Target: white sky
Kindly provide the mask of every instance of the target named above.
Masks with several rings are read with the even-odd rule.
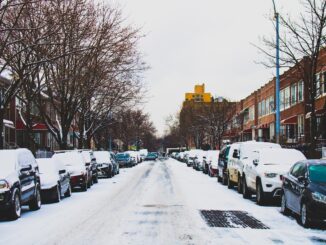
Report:
[[[165,124],[165,118],[170,114],[174,114],[180,110],[184,97],[184,92],[191,92],[195,84],[206,83],[206,90],[214,95],[223,96],[233,100],[242,99],[267,82],[273,77],[274,70],[265,68],[254,62],[262,60],[263,56],[251,43],[259,44],[259,37],[266,36],[274,36],[274,30],[269,18],[273,13],[272,0],[200,0],[111,0],[115,3],[119,4],[128,23],[141,28],[146,37],[141,41],[140,47],[145,56],[145,61],[152,67],[145,75],[145,79],[148,85],[148,102],[145,106],[145,111],[149,113],[160,135],[164,132]],[[279,11],[286,13],[297,13],[300,0],[275,0]]]

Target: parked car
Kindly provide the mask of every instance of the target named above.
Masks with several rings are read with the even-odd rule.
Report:
[[[193,163],[193,168],[197,170],[202,171],[204,163],[204,158],[206,154],[206,152],[204,151],[199,151],[195,154],[194,165]]]
[[[111,162],[113,165],[113,171],[114,175],[120,174],[119,173],[119,164],[116,159],[115,153],[111,152],[109,152],[110,154],[110,158]]]
[[[248,161],[244,167],[243,171],[242,180],[242,185],[243,189],[242,193],[244,198],[249,198],[252,194],[256,194],[256,199],[258,204],[262,205],[266,203],[270,200],[274,198],[278,198],[281,196],[282,180],[281,182],[282,176],[286,174],[294,163],[302,160],[306,160],[306,158],[300,151],[293,149],[273,148],[275,149],[259,149],[253,152],[252,161]]]
[[[50,158],[41,158],[36,160],[39,167],[41,187],[41,194],[42,200],[50,200],[55,202],[59,202],[63,196],[70,198],[71,194],[70,175],[66,168],[62,162],[56,159]]]
[[[238,143],[235,143],[231,145],[227,145],[222,148],[219,155],[218,168],[217,174],[218,174],[217,178],[218,182],[222,182],[223,186],[227,184],[228,168],[228,163],[232,157],[233,157],[231,153],[235,150],[233,149],[238,149],[239,147]]]
[[[97,163],[97,168],[98,176],[103,176],[109,178],[113,177],[115,173],[114,171],[110,153],[107,151],[94,151],[93,153],[96,159]]]
[[[139,152],[142,159],[144,161],[148,153],[148,150],[146,149],[140,149]]]
[[[256,150],[266,148],[280,148],[282,147],[278,144],[266,142],[246,141],[248,142],[243,142],[239,143],[238,148],[231,152],[232,156],[228,163],[228,188],[233,188],[233,186],[237,185],[237,189],[239,193],[242,193],[242,178],[243,170],[245,165],[250,163],[253,159],[252,160],[253,151]]]
[[[281,212],[286,215],[291,211],[296,214],[300,215],[300,222],[304,227],[308,227],[317,222],[322,222],[326,220],[326,160],[304,160],[306,161],[301,161],[293,165],[288,174],[283,177],[283,189],[281,205]]]
[[[158,156],[155,152],[152,152],[148,153],[148,154],[145,159],[145,160],[149,161],[147,160],[154,160],[155,161],[158,157]]]
[[[208,164],[208,170],[207,174],[212,177],[216,177],[217,176],[218,168],[219,150],[211,150],[207,152],[206,157],[206,161]]]
[[[37,163],[32,153],[27,149],[16,149],[14,150],[0,150],[0,157],[1,161],[0,168],[0,210],[9,216],[8,218],[15,220],[21,216],[21,205],[29,205],[30,210],[37,210],[41,208],[40,180]]]
[[[131,167],[135,164],[133,160],[132,161],[130,154],[128,153],[124,153],[125,152],[121,153],[117,153],[116,156],[116,161],[118,162],[119,166],[124,167]]]
[[[90,184],[92,180],[92,176],[89,170],[89,163],[86,163],[83,157],[79,152],[75,151],[69,151],[71,152],[56,153],[51,157],[60,161],[66,166],[68,171],[70,175],[70,180],[71,186],[72,188],[79,187],[84,191],[87,191],[87,188],[91,186]]]
[[[186,163],[188,167],[193,166],[195,162],[195,158],[197,153],[200,152],[202,152],[202,150],[198,149],[194,149],[190,150],[188,155],[187,156]]]
[[[96,159],[93,153],[93,151],[89,150],[79,150],[82,155],[84,158],[90,173],[92,177],[91,184],[92,185],[94,183],[98,183],[98,179],[97,164]]]

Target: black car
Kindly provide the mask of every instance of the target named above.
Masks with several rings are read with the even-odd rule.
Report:
[[[230,145],[226,145],[228,146],[223,147],[221,151],[220,151],[218,163],[217,178],[218,182],[222,182],[223,185],[226,185],[227,183],[227,169],[228,157],[230,149]]]
[[[18,219],[21,215],[21,205],[29,205],[30,210],[38,210],[41,206],[40,183],[38,168],[36,161],[32,153],[27,149],[18,149],[14,150],[1,150],[0,153],[1,162],[0,167],[0,211],[11,219]]]
[[[283,189],[281,205],[281,212],[286,215],[291,211],[300,216],[300,222],[304,227],[308,227],[313,223],[326,221],[326,160],[305,160],[294,164],[287,175],[283,177]]]

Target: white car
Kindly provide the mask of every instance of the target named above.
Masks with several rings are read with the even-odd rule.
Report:
[[[306,160],[306,158],[300,151],[293,149],[258,149],[253,152],[253,156],[252,160],[247,163],[244,168],[243,173],[243,178],[242,182],[243,188],[243,198],[249,198],[253,192],[256,194],[257,203],[261,205],[273,198],[280,197],[281,193],[282,183],[282,177],[287,173],[294,163],[302,160]]]
[[[229,152],[233,155],[228,164],[228,188],[232,188],[235,185],[237,185],[237,189],[239,193],[242,193],[242,176],[244,167],[246,164],[250,164],[251,161],[252,163],[252,159],[253,151],[255,150],[267,148],[276,148],[280,149],[282,147],[278,144],[266,142],[246,141],[248,142],[243,142],[239,143],[238,148],[231,152]]]
[[[41,196],[43,201],[49,199],[55,202],[59,202],[63,196],[67,197],[71,196],[70,176],[66,168],[62,162],[58,160],[51,158],[43,158],[39,159],[36,159],[39,167],[40,178],[41,188]]]
[[[200,152],[202,152],[202,150],[198,149],[194,149],[190,150],[187,156],[186,163],[188,167],[193,166],[195,162],[196,155]]]

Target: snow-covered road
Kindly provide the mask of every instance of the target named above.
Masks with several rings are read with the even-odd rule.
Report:
[[[74,192],[71,198],[63,199],[59,204],[47,204],[42,206],[41,210],[35,212],[25,211],[19,220],[11,222],[5,221],[0,221],[0,244],[109,244],[118,245],[123,244],[195,244],[316,244],[326,242],[326,232],[318,229],[305,229],[298,225],[294,218],[282,216],[278,207],[259,207],[251,200],[244,200],[236,191],[230,190],[218,183],[215,179],[186,167],[186,165],[171,159],[165,161],[145,162],[131,169],[122,169],[120,174],[111,179],[102,179],[87,192]],[[209,227],[201,215],[199,210],[219,210],[244,211],[260,221],[270,229],[232,228],[225,228]]]

